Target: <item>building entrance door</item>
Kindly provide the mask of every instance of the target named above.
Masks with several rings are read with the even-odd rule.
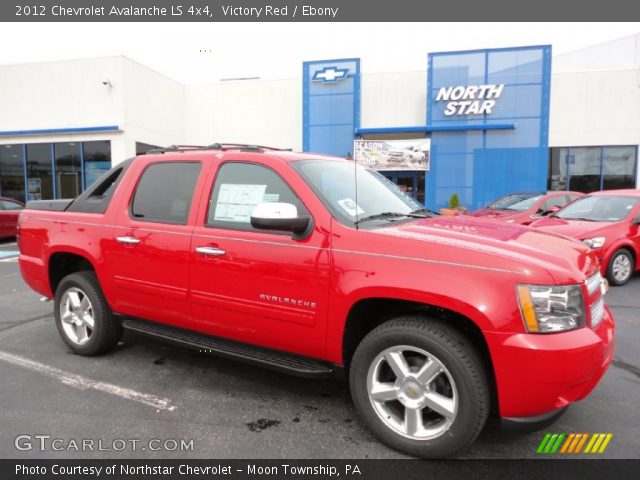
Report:
[[[382,171],[381,173],[387,178],[397,185],[404,192],[420,203],[424,205],[425,197],[425,173],[421,171]]]

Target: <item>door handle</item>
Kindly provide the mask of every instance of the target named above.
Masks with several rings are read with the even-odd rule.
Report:
[[[141,240],[134,237],[126,236],[119,236],[121,237],[116,237],[116,239],[118,243],[127,244],[138,244],[142,241]]]
[[[204,246],[202,247],[198,247],[196,248],[196,252],[204,255],[213,256],[220,256],[225,255],[226,251],[215,247],[208,247]]]

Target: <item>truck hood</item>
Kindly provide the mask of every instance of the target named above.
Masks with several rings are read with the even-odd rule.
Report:
[[[519,211],[511,210],[482,209],[469,213],[469,215],[474,217],[493,218],[507,219],[514,216],[524,213]]]
[[[572,220],[566,220],[555,217],[548,217],[536,221],[531,225],[544,231],[566,236],[577,239],[582,239],[597,236],[600,231],[606,230],[614,223],[610,222],[595,222]]]
[[[536,273],[542,278],[560,283],[580,283],[596,266],[597,260],[581,242],[516,224],[509,224],[501,221],[467,216],[447,217],[443,216],[402,223],[373,231],[377,234],[410,240],[412,245],[403,244],[402,249],[412,249],[412,256],[458,263],[466,263],[474,266],[492,269],[501,269],[522,273],[530,277],[536,277]]]

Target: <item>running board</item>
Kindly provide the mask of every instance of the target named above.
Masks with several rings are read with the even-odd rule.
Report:
[[[209,353],[282,372],[302,377],[313,378],[328,378],[334,375],[332,365],[322,361],[306,357],[212,336],[192,331],[164,325],[159,323],[125,317],[121,317],[122,325],[125,329],[151,336],[181,346],[193,349],[205,350]]]

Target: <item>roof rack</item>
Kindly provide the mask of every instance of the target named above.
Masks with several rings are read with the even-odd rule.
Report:
[[[250,144],[224,143],[214,143],[206,146],[200,145],[172,145],[165,147],[160,147],[149,150],[144,154],[153,154],[171,152],[201,150],[219,150],[223,151],[230,150],[239,150],[245,152],[262,152],[266,150],[273,151],[289,151],[292,149],[281,149],[267,146]]]

